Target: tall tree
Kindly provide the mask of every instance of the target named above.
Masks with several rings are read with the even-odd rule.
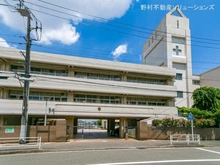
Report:
[[[192,107],[197,108],[201,110],[205,110],[215,112],[219,109],[220,109],[220,89],[218,88],[210,87],[204,86],[206,87],[201,87],[196,89],[193,93],[192,97],[194,101],[194,103]]]

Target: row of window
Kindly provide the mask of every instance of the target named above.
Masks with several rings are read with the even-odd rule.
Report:
[[[113,75],[101,74],[91,73],[79,72],[75,72],[74,77],[84,78],[93,79],[108,80],[117,81],[121,81],[121,77],[118,75]],[[51,69],[39,68],[31,67],[31,73],[34,74],[52,75],[57,76],[68,76],[68,75],[67,71],[63,70],[57,70]],[[144,83],[150,84],[154,84],[165,85],[166,84],[166,80],[158,79],[143,78],[131,77],[127,77],[127,82]],[[23,66],[18,66],[12,65],[11,68],[12,71],[15,72],[24,72],[24,70]]]
[[[61,76],[68,76],[68,74],[66,70],[59,70],[53,69],[41,68],[31,67],[31,71],[29,71],[33,74],[39,74],[46,75]],[[24,68],[23,66],[19,66],[11,65],[11,71],[16,72],[24,72]]]
[[[74,95],[74,102],[79,102],[94,103],[99,103],[114,104],[121,104],[121,100],[119,96],[103,96],[91,95],[78,94]]]
[[[133,105],[142,105],[157,106],[166,106],[167,104],[166,105],[167,100],[165,99],[159,99],[143,98],[129,98],[128,96],[127,101],[127,103]]]
[[[117,75],[98,74],[92,73],[79,72],[75,72],[75,77],[93,79],[109,80],[116,81],[121,81],[121,77]],[[57,76],[68,76],[68,74],[66,70],[57,70],[51,69],[39,68],[31,67],[31,73],[34,74],[52,75]],[[150,84],[155,84],[164,85],[166,84],[166,80],[158,79],[143,78],[131,77],[127,77],[127,82],[143,83]],[[13,72],[24,72],[24,70],[23,66],[18,66],[13,65],[12,64],[11,69]],[[177,73],[175,79],[177,80],[181,80],[183,79],[182,74],[183,73]],[[198,80],[192,80],[192,84],[195,85],[200,85],[200,81]]]
[[[97,95],[93,95],[79,94],[75,94],[74,97],[73,102],[93,103],[113,104],[121,104],[121,97],[119,96],[115,96]],[[30,100],[42,101],[46,101],[46,100],[50,101],[54,101],[67,102],[67,94],[65,93],[55,93],[37,92],[30,92],[29,97]],[[140,105],[159,106],[166,106],[167,104],[166,105],[167,100],[165,99],[160,99],[142,98],[128,97],[127,100],[127,104],[134,105]],[[23,95],[22,91],[12,90],[10,90],[9,93],[9,99],[23,100]]]
[[[75,72],[75,75],[73,76],[81,78],[95,79],[108,80],[118,81],[121,81],[121,77],[117,75],[113,75],[101,74],[90,73],[80,72]]]
[[[50,101],[54,101],[67,102],[67,94],[65,93],[54,93],[38,92],[30,92],[29,94],[29,98],[30,100],[43,101],[49,100]],[[9,93],[9,99],[22,100],[23,98],[23,93],[22,91],[10,90]]]
[[[177,73],[175,79],[176,80],[182,80],[183,79],[182,74],[183,73]],[[200,85],[200,80],[192,80],[192,84],[195,85]]]
[[[141,83],[154,84],[165,85],[166,84],[166,80],[156,79],[143,78],[131,77],[127,77],[127,81],[130,82]]]

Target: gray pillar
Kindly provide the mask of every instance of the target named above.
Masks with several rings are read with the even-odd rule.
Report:
[[[74,117],[66,117],[67,125],[68,130],[67,128],[67,130],[68,138],[71,139],[73,138],[74,126],[73,128],[74,124]]]
[[[110,126],[109,124],[110,130],[114,130],[115,128],[115,119],[109,119],[109,122]]]
[[[126,131],[126,129],[128,125],[128,120],[126,118],[121,118],[120,121],[119,125],[120,123],[119,136],[120,138],[124,138],[125,136],[124,135]]]
[[[75,73],[74,70],[70,69],[68,71],[68,77],[74,77]]]
[[[78,118],[74,118],[74,127],[73,134],[77,134],[77,130],[78,122]]]
[[[3,122],[3,116],[0,116],[0,126],[4,126],[3,125],[4,120]]]
[[[73,102],[73,93],[71,92],[67,94],[67,102]]]
[[[107,119],[107,133],[110,133],[110,121],[109,120],[111,119]]]

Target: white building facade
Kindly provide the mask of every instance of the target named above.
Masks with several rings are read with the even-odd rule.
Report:
[[[114,122],[116,119],[120,121],[120,137],[124,136],[125,127],[131,125],[135,125],[137,121],[157,116],[159,117],[176,116],[177,112],[175,106],[186,106],[190,107],[192,104],[191,95],[194,89],[200,87],[200,76],[192,76],[192,69],[189,21],[178,8],[175,8],[168,13],[143,46],[143,64],[133,64],[77,57],[36,52],[31,52],[31,78],[35,81],[30,83],[30,90],[28,118],[29,125],[34,125],[38,121],[43,120],[46,112],[48,119],[57,118],[65,118],[68,125],[72,127],[77,126],[77,119],[87,118],[90,119],[107,119],[108,130],[114,129]],[[23,83],[20,79],[25,69],[23,65],[24,61],[24,57],[19,50],[12,48],[0,48],[0,125],[19,125],[21,120],[23,92]],[[173,15],[174,11],[178,13],[178,16]],[[191,82],[198,82],[194,84]]]
[[[175,7],[167,14],[143,46],[143,54],[142,58],[143,60],[143,64],[163,67],[174,68],[176,69],[176,76],[174,85],[177,87],[177,91],[176,106],[184,106],[191,107],[192,103],[191,96],[192,91],[193,93],[192,82],[192,70],[190,38],[189,19],[185,17],[185,15],[178,9],[180,8]]]
[[[108,126],[114,127],[114,123],[115,119],[119,119],[122,130],[126,126],[131,122],[137,121],[157,115],[165,116],[178,114],[173,104],[176,96],[176,86],[172,83],[176,73],[176,69],[145,65],[131,64],[125,63],[91,59],[60,55],[50,54],[35,52],[31,52],[31,77],[35,82],[30,82],[29,120],[29,125],[36,124],[37,121],[44,118],[46,108],[48,118],[66,118],[69,126],[77,126],[77,119],[86,118],[108,119]],[[24,59],[19,50],[10,48],[1,48],[0,55],[0,59],[1,77],[7,76],[9,79],[0,79],[0,115],[0,125],[19,125],[20,121],[20,116],[22,111],[23,87],[23,83],[19,80],[24,72]],[[50,108],[51,113],[48,112]]]

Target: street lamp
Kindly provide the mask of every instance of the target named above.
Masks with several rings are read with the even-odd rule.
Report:
[[[46,98],[46,106],[45,113],[44,126],[46,126],[47,116],[47,103],[50,99],[51,98]]]

